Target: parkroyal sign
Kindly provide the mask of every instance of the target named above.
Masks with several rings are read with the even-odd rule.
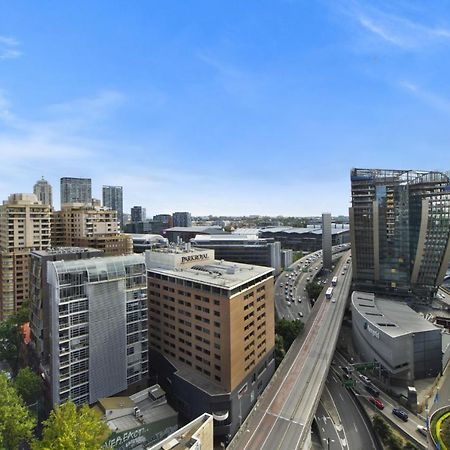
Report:
[[[201,260],[207,260],[209,257],[208,253],[202,253],[204,254],[199,254],[184,256],[181,257],[181,264]]]
[[[380,339],[380,335],[379,331],[375,330],[372,328],[370,326],[367,322],[365,322],[364,327],[372,336],[378,339]]]

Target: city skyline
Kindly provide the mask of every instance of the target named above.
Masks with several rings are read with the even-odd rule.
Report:
[[[188,210],[195,216],[210,214],[235,215],[252,214],[310,216],[329,210],[333,215],[348,214],[350,185],[348,175],[351,167],[417,167],[421,169],[447,171],[450,167],[448,119],[450,111],[450,92],[446,82],[449,70],[447,54],[450,41],[450,24],[443,0],[424,5],[405,1],[300,2],[283,0],[266,4],[250,1],[240,5],[215,5],[199,1],[188,7],[177,1],[166,5],[135,3],[124,8],[108,3],[108,16],[102,15],[107,3],[47,6],[18,2],[2,7],[4,23],[0,31],[0,153],[2,160],[0,188],[1,201],[13,192],[32,192],[33,184],[43,175],[53,187],[55,200],[59,198],[59,179],[64,176],[93,178],[93,196],[100,199],[102,184],[124,186],[124,211],[141,204],[152,213]],[[36,22],[45,24],[47,34],[33,26]]]

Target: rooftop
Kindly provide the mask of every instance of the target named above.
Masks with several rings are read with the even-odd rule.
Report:
[[[48,256],[64,254],[87,253],[91,252],[99,254],[100,250],[88,247],[54,247],[52,248],[48,248],[44,250],[36,250],[31,252],[34,254],[40,256]]]
[[[352,306],[364,316],[367,321],[374,325],[373,326],[394,338],[400,336],[413,333],[429,331],[438,329],[438,328],[412,309],[406,303],[399,301],[376,297],[373,293],[358,292],[354,291],[352,295]]]
[[[272,275],[274,269],[266,267],[214,259],[214,250],[175,246],[151,250],[146,251],[146,265],[148,271],[160,273],[165,275],[205,284],[221,288],[232,289],[259,277],[265,276],[266,278]]]
[[[160,442],[153,446],[147,448],[147,450],[184,450],[196,448],[203,448],[208,449],[212,447],[213,431],[213,416],[205,412],[204,414],[195,419]],[[209,438],[211,442],[202,442],[195,436],[204,424],[208,424],[211,428],[209,433],[207,434],[206,441]]]
[[[99,399],[99,403],[105,410],[109,410],[127,408],[132,408],[136,405],[135,404],[129,397],[109,397],[107,398],[103,398]]]
[[[322,233],[322,227],[308,227],[304,228],[284,227],[269,227],[267,228],[262,228],[261,231],[263,233],[276,233],[299,234],[304,234],[311,233],[321,235]],[[345,224],[343,225],[338,225],[332,224],[331,231],[332,234],[339,234],[344,233],[349,231],[349,225]]]
[[[143,265],[145,261],[142,254],[131,254],[133,255],[111,256],[105,256],[86,259],[66,260],[51,262],[51,264],[55,269],[56,273],[66,273],[76,271],[86,271],[90,281],[109,280],[119,277],[125,276],[126,272],[125,267],[132,265],[141,264]]]
[[[261,229],[259,228],[238,228],[232,232],[232,234],[237,235],[249,235],[254,236],[254,235],[258,236],[260,232]]]
[[[164,231],[169,232],[176,232],[197,233],[201,233],[203,232],[211,234],[227,234],[229,233],[225,231],[219,226],[192,226],[188,227],[175,227],[169,228]]]
[[[169,417],[173,417],[177,415],[176,411],[168,405],[165,397],[165,393],[158,384],[127,397],[112,397],[100,399],[98,403],[103,414],[109,411],[112,416],[111,420],[107,420],[107,424],[112,431],[119,433],[125,431]],[[157,396],[152,395],[152,389],[157,391]],[[138,418],[135,413],[135,408],[138,408],[139,414]]]
[[[228,234],[224,234],[222,235],[197,235],[193,238],[191,240],[192,243],[198,243],[209,242],[213,243],[216,241],[222,242],[226,241],[235,242],[241,242],[246,241],[250,242],[267,243],[267,239],[259,238],[258,235],[250,235]]]

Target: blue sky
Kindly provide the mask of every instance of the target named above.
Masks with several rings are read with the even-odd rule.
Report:
[[[151,214],[189,209],[194,215],[225,214],[315,215],[325,211],[346,215],[350,199],[349,172],[351,167],[408,168],[450,170],[450,15],[447,1],[280,0],[212,1],[114,1],[42,2],[0,0],[0,200],[15,192],[31,192],[33,184],[42,175],[52,183],[58,207],[60,176],[92,176],[94,195],[100,199],[102,184],[123,184],[125,211],[134,205],[144,205]]]

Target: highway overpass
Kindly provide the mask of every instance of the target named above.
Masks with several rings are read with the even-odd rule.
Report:
[[[352,275],[351,264],[344,275],[340,275],[350,255],[348,250],[337,265],[335,271],[339,278],[333,294],[335,302],[326,299],[322,292],[306,324],[304,334],[293,343],[290,349],[268,386],[228,447],[232,450],[283,450],[308,449],[311,443],[311,424],[320,399],[335,348],[351,284]]]

